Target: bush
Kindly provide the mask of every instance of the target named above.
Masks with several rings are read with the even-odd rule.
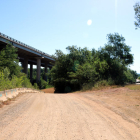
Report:
[[[35,89],[39,89],[38,85],[36,84],[38,83],[34,83],[34,87]]]
[[[10,79],[10,75],[9,77],[10,73],[10,70],[6,67],[3,71],[0,71],[0,90],[3,90],[15,88],[25,87],[28,88],[32,88],[32,84],[31,84],[29,79],[28,79],[24,73],[21,73],[18,78],[16,75],[12,75]]]
[[[94,87],[107,86],[108,86],[108,81],[104,80],[96,82],[96,85],[95,83]]]
[[[113,79],[112,78],[108,78],[108,85],[115,85],[115,83]]]
[[[134,71],[128,69],[128,70],[124,72],[125,78],[126,83],[135,83],[136,82],[136,78],[133,74],[132,72]]]
[[[93,86],[94,88],[94,83],[85,83],[87,84],[83,84],[82,90],[84,91],[88,90],[92,90]]]
[[[30,81],[26,76],[25,74],[23,77],[22,75],[22,87],[31,88],[33,87],[31,83],[30,82]]]
[[[57,50],[55,54],[56,55],[55,60],[55,64],[51,70],[50,74],[55,88],[55,92],[67,92],[82,89],[86,90],[87,89],[92,89],[93,86],[96,87],[111,85],[115,84],[118,85],[123,85],[127,82],[133,82],[136,77],[137,77],[136,72],[135,72],[131,70],[128,71],[128,66],[133,63],[133,56],[131,53],[131,47],[125,44],[125,38],[117,33],[114,34],[108,34],[107,37],[108,41],[105,45],[104,47],[100,47],[97,52],[94,48],[92,51],[91,51],[86,48],[81,49],[80,47],[74,46],[69,46],[66,48],[69,53],[65,54],[61,51]]]
[[[40,89],[44,89],[48,86],[48,82],[47,82],[41,78],[39,82],[38,81],[38,85]]]
[[[93,88],[97,89],[101,89],[99,88],[111,85],[114,85],[114,82],[110,77],[107,82],[107,80],[102,80],[98,81],[95,83],[89,83],[83,84],[82,90],[84,91],[88,90],[92,90]]]

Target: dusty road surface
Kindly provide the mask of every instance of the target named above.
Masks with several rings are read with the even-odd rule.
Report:
[[[139,123],[122,113],[118,113],[115,109],[110,106],[107,106],[103,100],[99,101],[97,97],[99,96],[92,93],[80,93],[60,94],[28,93],[19,97],[9,105],[5,105],[4,107],[0,108],[0,140],[140,140],[140,127]]]

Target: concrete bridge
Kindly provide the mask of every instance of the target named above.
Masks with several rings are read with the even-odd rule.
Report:
[[[0,50],[1,50],[9,43],[13,45],[14,47],[18,48],[18,56],[19,62],[21,62],[23,68],[23,72],[27,74],[28,74],[28,64],[30,64],[30,79],[32,82],[32,77],[33,65],[37,65],[37,79],[35,80],[39,81],[40,80],[41,66],[44,67],[45,67],[45,73],[47,73],[47,70],[48,66],[51,70],[51,68],[55,62],[55,60],[48,54],[34,48],[26,44],[21,42],[6,35],[0,32]],[[44,78],[47,79],[47,78],[48,77]]]

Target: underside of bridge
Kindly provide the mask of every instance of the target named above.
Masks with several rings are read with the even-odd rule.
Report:
[[[27,74],[28,74],[28,63],[30,66],[30,79],[32,83],[33,65],[36,65],[37,67],[37,76],[36,81],[38,82],[40,79],[41,71],[41,67],[44,67],[45,69],[45,73],[47,73],[47,68],[50,68],[51,69],[54,63],[55,62],[53,58],[44,56],[43,53],[39,53],[41,54],[35,52],[35,51],[30,49],[30,50],[25,48],[25,47],[19,44],[17,44],[14,42],[9,41],[12,45],[18,49],[17,53],[18,55],[19,62],[21,62],[23,68],[23,72]],[[3,37],[2,39],[0,35],[0,52],[5,46],[6,48],[6,46],[8,42],[7,42],[5,38],[3,42]],[[45,78],[46,81],[47,79],[47,77],[43,77]]]

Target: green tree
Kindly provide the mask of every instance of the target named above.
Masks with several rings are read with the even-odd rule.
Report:
[[[117,33],[113,33],[115,34],[108,34],[107,36],[108,42],[109,43],[105,44],[105,46],[104,50],[106,55],[108,54],[109,55],[109,59],[117,60],[121,63],[125,65],[128,65],[133,63],[133,55],[129,52],[131,52],[131,47],[125,44],[125,38]]]
[[[131,47],[125,44],[125,39],[124,37],[119,35],[118,33],[113,33],[115,34],[108,34],[107,37],[108,41],[106,45],[105,43],[105,47],[99,49],[98,54],[98,55],[101,60],[105,60],[108,64],[108,66],[109,66],[107,71],[105,71],[104,76],[105,79],[110,78],[114,79],[116,84],[124,84],[125,80],[125,76],[124,71],[126,71],[128,66],[133,63],[133,55],[129,52],[131,52]]]
[[[89,82],[93,83],[101,78],[102,73],[107,69],[107,63],[103,60],[102,62],[95,54],[97,53],[94,50],[90,51],[86,48],[81,49],[79,46],[79,48],[75,46],[69,46],[65,49],[67,49],[69,53],[68,54],[64,54],[59,50],[56,51],[56,59],[55,66],[52,68],[51,73],[52,79],[57,92],[63,92],[76,90],[81,89],[84,83],[89,83]]]
[[[0,51],[0,71],[5,69],[7,67],[10,71],[10,76],[15,75],[19,75],[21,70],[21,68],[18,63],[19,63],[17,51],[17,48],[13,47],[11,44],[7,44],[9,45],[6,45],[6,47]]]
[[[24,87],[32,87],[32,86],[28,78],[27,78],[26,74],[22,73],[21,72],[21,67],[19,65],[19,60],[17,59],[18,57],[17,53],[17,49],[10,44],[7,44],[5,48],[1,50],[0,55],[0,90],[11,89],[11,88]]]
[[[133,63],[133,56],[131,53],[131,47],[125,44],[125,39],[117,33],[113,34],[109,34],[107,35],[108,39],[107,45],[106,43],[105,46],[101,48],[97,51],[93,48],[91,52],[86,48],[81,49],[79,46],[79,48],[75,46],[69,46],[66,48],[68,52],[68,54],[64,54],[61,50],[57,50],[55,54],[55,60],[56,58],[55,64],[51,71],[51,75],[52,79],[56,92],[68,92],[81,89],[84,85],[92,85],[89,87],[96,85],[96,83],[101,84],[106,85],[106,81],[111,84],[123,84],[126,82],[134,82],[135,72],[128,71],[128,66]]]
[[[134,22],[136,29],[139,28],[140,28],[140,3],[137,2],[134,6],[135,16],[136,21]]]
[[[138,76],[136,72],[137,71],[130,70],[132,69],[128,69],[124,72],[125,76],[125,81],[129,83],[135,83]]]

